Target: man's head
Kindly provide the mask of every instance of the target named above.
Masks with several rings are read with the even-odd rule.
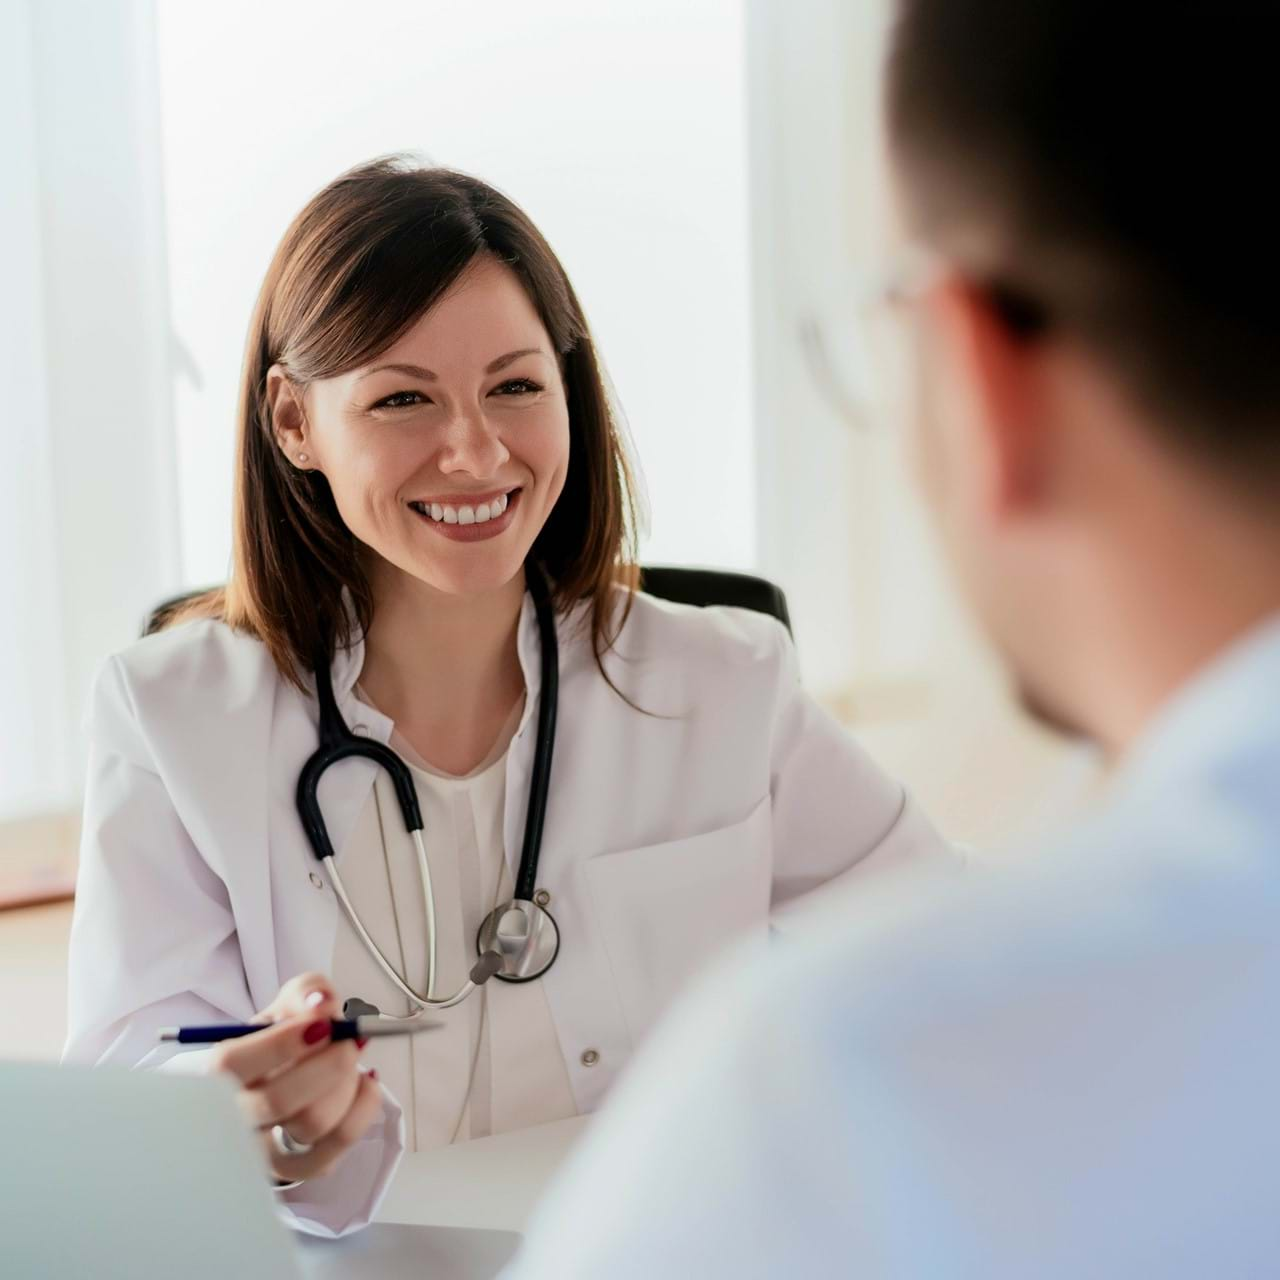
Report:
[[[888,70],[888,137],[899,194],[910,232],[942,265],[919,316],[931,393],[916,443],[923,476],[950,550],[986,625],[1014,667],[1027,701],[1047,717],[1119,744],[1195,659],[1269,606],[1280,606],[1280,206],[1275,193],[1275,20],[1262,5],[1120,4],[1090,0],[899,0]],[[1146,644],[1163,629],[1173,630],[1130,708],[1102,671],[1109,652]],[[1227,562],[1239,567],[1240,581],[1224,579]]]

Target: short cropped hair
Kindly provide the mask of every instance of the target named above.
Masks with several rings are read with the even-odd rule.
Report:
[[[1210,6],[1185,0],[898,0],[886,78],[890,149],[917,236],[974,272],[1030,331],[1049,326],[1072,332],[1105,359],[1167,441],[1280,498],[1280,185],[1275,176],[1279,21],[1273,6],[1229,0]]]

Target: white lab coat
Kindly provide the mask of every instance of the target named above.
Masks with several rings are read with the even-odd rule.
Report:
[[[641,595],[606,666],[615,685],[645,712],[634,710],[602,679],[593,659],[584,606],[560,620],[559,724],[538,881],[562,930],[562,953],[543,981],[578,1109],[591,1112],[671,997],[728,939],[765,928],[771,912],[821,886],[842,884],[864,869],[923,859],[951,869],[958,861],[903,793],[799,687],[790,638],[776,620],[736,609],[694,610]],[[156,1045],[158,1026],[247,1018],[270,1001],[284,981],[305,970],[329,971],[341,911],[299,824],[293,796],[298,773],[317,743],[315,701],[281,679],[261,642],[204,620],[146,638],[106,661],[95,686],[80,875],[71,944],[68,1059],[190,1070],[202,1056]],[[401,1150],[399,1107],[388,1096],[383,1120],[332,1174],[284,1194],[300,1227],[327,1235],[360,1226],[373,1214]],[[537,620],[526,596],[517,641],[529,697],[507,760],[505,846],[512,870],[519,864],[540,687]],[[371,788],[373,765],[349,760],[325,775],[320,794],[333,846],[341,852]],[[336,658],[332,678],[340,710],[355,730],[386,743],[393,725],[353,697],[364,649],[359,644]]]

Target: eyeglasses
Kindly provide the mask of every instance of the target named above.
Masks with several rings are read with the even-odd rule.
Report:
[[[944,277],[944,266],[931,255],[915,250],[903,254],[888,270],[872,275],[851,275],[841,280],[826,300],[820,300],[801,316],[798,335],[809,372],[826,403],[843,422],[860,432],[900,423],[911,410],[911,398],[920,375],[916,327],[907,313],[909,305],[923,297]]]

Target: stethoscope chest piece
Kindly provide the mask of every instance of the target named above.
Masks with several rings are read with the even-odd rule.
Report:
[[[496,953],[502,957],[501,965],[495,969],[493,976],[505,982],[520,983],[535,980],[548,971],[558,955],[560,940],[558,927],[550,913],[532,901],[516,899],[498,907],[484,919],[477,934],[477,948],[480,954]]]

